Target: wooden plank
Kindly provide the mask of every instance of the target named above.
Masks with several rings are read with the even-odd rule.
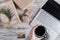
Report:
[[[29,5],[30,7],[31,2],[32,4],[34,0],[14,0],[14,1],[19,8],[23,10],[25,10]]]

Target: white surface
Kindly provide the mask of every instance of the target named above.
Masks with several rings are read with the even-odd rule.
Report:
[[[60,0],[54,0],[59,4],[60,4]]]
[[[17,36],[18,33],[22,32],[26,34],[27,34],[26,30],[28,31],[28,29],[25,30],[21,30],[15,29],[0,29],[0,40],[26,40],[24,39],[18,39]]]

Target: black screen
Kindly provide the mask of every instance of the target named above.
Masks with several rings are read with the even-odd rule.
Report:
[[[52,0],[48,0],[44,6],[41,8],[43,9],[55,17],[59,20],[60,20],[60,5],[56,2]]]

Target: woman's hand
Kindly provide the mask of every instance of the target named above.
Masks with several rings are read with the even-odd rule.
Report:
[[[29,37],[30,40],[40,40],[40,38],[36,38],[34,34],[35,29],[39,26],[37,25],[33,27],[30,32],[28,37]]]

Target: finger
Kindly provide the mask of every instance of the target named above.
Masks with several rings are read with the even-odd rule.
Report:
[[[30,33],[33,34],[33,33],[38,26],[39,25],[35,25],[31,30]]]
[[[31,30],[30,33],[34,33],[32,32],[35,31],[35,30],[38,26],[39,25],[35,25]]]
[[[37,38],[34,40],[41,40],[41,38]]]
[[[31,38],[33,37],[33,34],[35,30],[38,26],[39,25],[35,25],[31,30],[28,36]]]
[[[36,24],[33,28],[33,31],[39,26],[37,25]]]

